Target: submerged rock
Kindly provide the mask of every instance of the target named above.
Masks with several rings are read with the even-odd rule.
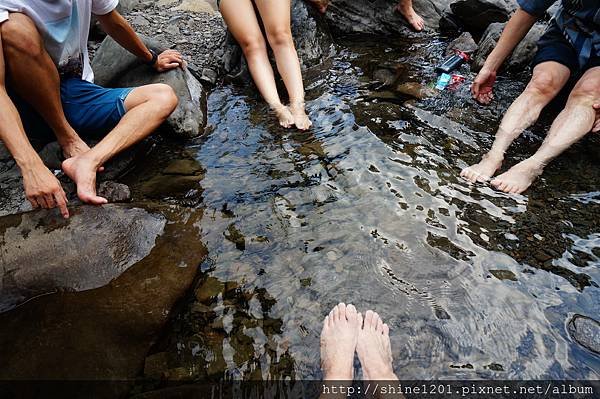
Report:
[[[576,315],[568,322],[568,332],[572,339],[580,345],[589,350],[597,354],[600,354],[600,322],[588,317],[580,315]]]
[[[112,38],[107,37],[97,51],[92,64],[95,74],[96,83],[102,86],[115,87],[134,87],[157,83],[165,83],[174,89],[179,99],[179,104],[176,109],[167,120],[166,124],[177,137],[190,138],[202,135],[206,124],[206,94],[200,82],[187,70],[177,69],[162,73],[158,73],[153,69],[145,65],[136,57],[120,46]],[[164,46],[146,37],[141,36],[145,43],[157,52],[164,51]]]
[[[83,291],[104,286],[151,252],[157,236],[162,232],[165,225],[164,218],[149,213],[141,209],[108,205],[101,207],[85,206],[71,209],[71,218],[65,221],[56,210],[48,211],[44,210],[0,218],[0,257],[2,261],[0,284],[0,312],[6,311],[34,297],[59,291]]]

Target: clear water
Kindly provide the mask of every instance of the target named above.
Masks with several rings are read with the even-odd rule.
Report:
[[[337,302],[354,303],[361,312],[373,308],[391,327],[395,372],[403,379],[438,378],[562,379],[567,378],[599,378],[600,358],[575,344],[566,333],[566,322],[575,313],[597,318],[600,307],[600,260],[598,140],[586,140],[557,161],[525,196],[504,195],[485,185],[470,185],[459,178],[459,172],[489,147],[501,115],[523,84],[507,78],[499,83],[498,101],[492,107],[479,107],[468,97],[468,85],[421,102],[404,103],[404,99],[378,90],[373,75],[383,65],[403,65],[402,80],[430,84],[435,80],[430,53],[441,57],[442,42],[425,40],[420,44],[350,41],[342,45],[338,57],[306,73],[308,106],[315,127],[308,133],[280,129],[250,88],[219,86],[209,97],[209,133],[203,142],[188,148],[205,169],[202,204],[206,209],[202,225],[210,260],[203,264],[195,296],[190,300],[160,349],[172,353],[172,366],[183,367],[196,378],[319,378],[319,335],[323,318]],[[522,138],[509,154],[514,163],[539,146],[548,122],[542,121]]]

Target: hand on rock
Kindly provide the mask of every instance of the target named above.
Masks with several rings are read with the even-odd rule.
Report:
[[[42,207],[40,208],[50,209],[58,207],[64,218],[69,218],[69,212],[66,205],[68,201],[60,183],[56,177],[42,164],[30,169],[22,169],[23,182],[26,196],[28,200],[34,208]]]
[[[488,104],[492,102],[493,96],[493,87],[495,83],[496,79],[496,72],[491,70],[484,67],[479,73],[475,79],[471,89],[472,94],[474,99],[480,103],[484,104]]]
[[[178,51],[174,50],[167,50],[158,55],[156,63],[154,67],[159,72],[163,72],[174,69],[179,67],[184,68],[188,65],[187,64],[183,57]]]

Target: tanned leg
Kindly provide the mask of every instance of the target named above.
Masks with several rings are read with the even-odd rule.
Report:
[[[558,115],[540,149],[531,157],[516,165],[507,172],[499,176],[491,182],[494,187],[505,192],[519,194],[528,189],[537,176],[542,174],[544,167],[559,155],[591,131],[596,120],[596,111],[593,106],[600,100],[600,66],[589,70],[583,75],[571,93],[564,110]]]
[[[567,82],[570,76],[570,70],[565,66],[555,62],[547,62],[537,65],[534,69],[532,78],[526,89],[512,104],[505,115],[496,134],[495,140],[491,149],[483,158],[481,162],[464,169],[461,173],[462,177],[471,182],[488,182],[501,166],[504,159],[505,153],[514,140],[527,128],[536,122],[543,108],[557,95]]]
[[[305,130],[309,128],[312,124],[305,112],[304,95],[304,88],[300,63],[291,33],[291,5],[290,0],[255,0],[265,27],[269,43],[274,53],[278,70],[284,82],[288,92],[290,100],[290,109],[294,118],[294,123],[298,129]]]
[[[240,45],[247,61],[251,73],[258,90],[277,116],[282,127],[289,128],[295,123],[289,109],[282,104],[277,90],[274,73],[269,60],[266,43],[259,25],[255,11],[251,0],[221,0],[220,10],[229,30]]]
[[[62,148],[66,158],[87,152],[89,148],[77,134],[66,120],[60,98],[60,79],[54,63],[46,51],[41,37],[35,25],[31,19],[23,14],[13,13],[8,21],[0,25],[4,40],[3,47],[6,60],[6,68],[11,88],[40,114],[54,132],[58,142]]]
[[[125,101],[125,107],[128,111],[115,128],[102,140],[88,152],[68,159],[62,163],[63,171],[76,183],[78,196],[83,202],[97,205],[106,204],[107,200],[96,195],[96,172],[98,167],[119,153],[147,137],[167,119],[177,106],[178,100],[172,88],[163,84],[155,84],[136,88],[130,93]]]

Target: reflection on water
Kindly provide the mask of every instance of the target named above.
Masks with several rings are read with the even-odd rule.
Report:
[[[354,44],[329,63],[307,73],[308,105],[314,126],[310,134],[281,130],[249,91],[226,86],[216,89],[209,100],[211,130],[205,142],[190,149],[207,171],[202,183],[205,212],[203,231],[211,262],[205,264],[194,295],[177,320],[173,331],[157,348],[157,352],[170,354],[169,367],[186,370],[194,378],[319,378],[319,335],[323,316],[339,301],[355,303],[360,310],[375,309],[391,327],[396,373],[403,378],[597,378],[600,372],[599,358],[575,345],[565,332],[565,321],[574,313],[596,317],[600,305],[598,264],[600,256],[597,141],[587,141],[556,162],[526,196],[506,196],[484,185],[470,186],[458,177],[460,169],[472,162],[490,145],[499,117],[523,84],[500,81],[499,101],[491,107],[478,107],[469,99],[467,87],[416,103],[375,90],[374,76],[379,66],[403,63],[403,80],[429,84],[435,76],[420,54],[431,52],[441,55],[442,44],[434,42],[411,48],[401,41],[390,48],[364,42],[359,48]],[[543,121],[521,140],[509,157],[517,161],[529,154],[543,136]]]

